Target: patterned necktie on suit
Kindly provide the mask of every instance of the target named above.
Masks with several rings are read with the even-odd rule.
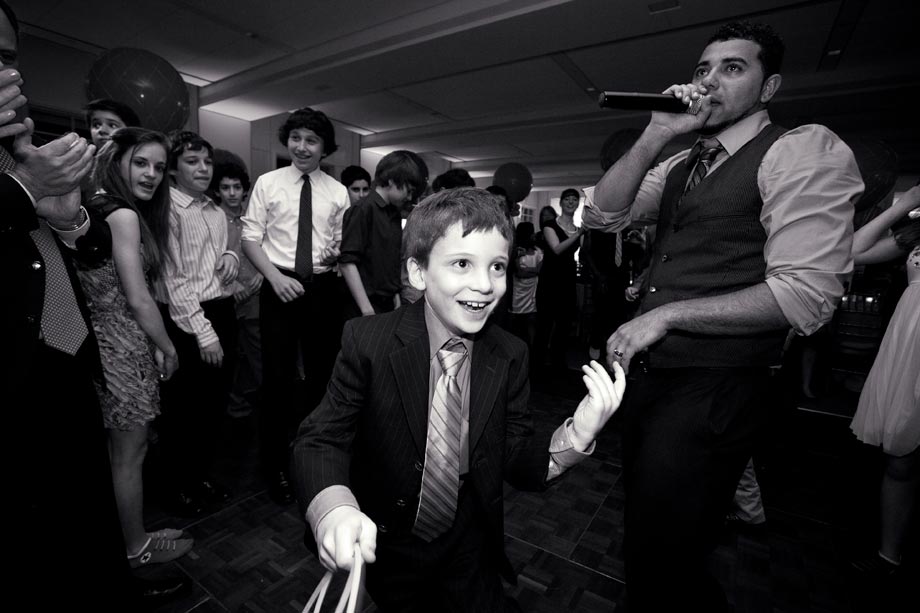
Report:
[[[717,139],[704,139],[696,143],[687,159],[687,166],[693,168],[693,170],[683,194],[688,193],[700,183],[707,174],[712,164],[716,158],[724,149],[721,144]]]
[[[88,328],[78,305],[72,284],[60,251],[52,232],[45,222],[39,219],[39,228],[31,232],[31,237],[42,258],[45,268],[45,287],[41,326],[44,343],[51,347],[74,356],[88,335]],[[15,167],[15,161],[6,150],[0,147],[0,173]],[[41,267],[41,262],[32,262],[32,267]]]
[[[462,395],[457,380],[457,375],[468,353],[461,340],[455,337],[447,341],[437,354],[442,368],[442,373],[436,384],[431,406],[419,509],[413,529],[413,533],[427,542],[432,541],[450,528],[456,513],[459,488],[460,446]]]
[[[298,234],[295,258],[295,270],[301,281],[310,281],[313,273],[312,254],[312,189],[309,175],[304,173],[300,199],[300,203],[298,223]]]

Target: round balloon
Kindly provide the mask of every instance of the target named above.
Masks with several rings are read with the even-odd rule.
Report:
[[[157,55],[146,50],[131,48],[116,48],[105,52],[92,66],[85,80],[87,99],[107,98],[126,104],[138,114],[144,128],[165,132],[184,127],[189,115],[189,103],[188,90],[180,75],[169,62]]]
[[[502,165],[494,172],[493,183],[505,189],[510,199],[516,202],[522,202],[529,194],[533,184],[533,179],[529,170],[523,164],[511,162]]]

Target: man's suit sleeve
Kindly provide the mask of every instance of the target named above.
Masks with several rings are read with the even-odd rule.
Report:
[[[25,233],[30,232],[38,228],[38,219],[35,213],[35,208],[27,192],[18,182],[6,173],[0,173],[0,197],[3,201],[4,209],[2,223],[3,233]]]
[[[333,485],[350,486],[349,477],[352,444],[355,437],[359,415],[365,403],[366,374],[359,355],[353,322],[347,322],[343,331],[342,344],[326,393],[319,405],[301,424],[292,450],[292,472],[299,500],[304,510],[321,491]]]

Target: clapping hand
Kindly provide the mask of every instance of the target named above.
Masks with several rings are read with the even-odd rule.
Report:
[[[573,416],[572,431],[572,443],[579,452],[588,448],[621,404],[625,389],[625,373],[619,364],[614,363],[613,368],[615,379],[611,380],[609,375],[602,365],[592,360],[589,365],[582,365],[583,377],[588,393],[579,404]]]

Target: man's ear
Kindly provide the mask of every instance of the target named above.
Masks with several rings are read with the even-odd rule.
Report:
[[[409,281],[413,288],[419,291],[424,291],[426,288],[425,277],[426,271],[418,262],[415,258],[409,257],[406,263]]]
[[[774,96],[780,87],[782,78],[778,73],[770,76],[765,80],[761,90],[760,101],[764,104],[768,103]]]

